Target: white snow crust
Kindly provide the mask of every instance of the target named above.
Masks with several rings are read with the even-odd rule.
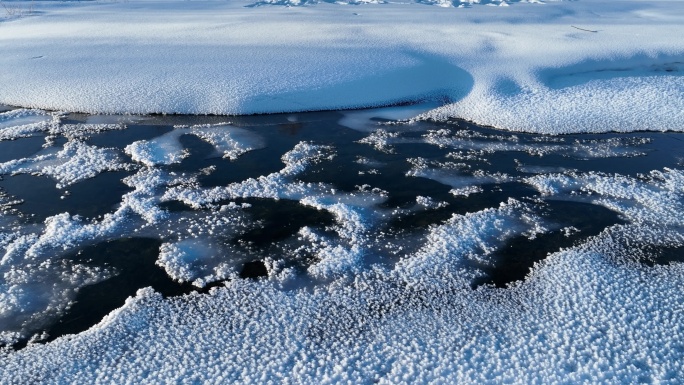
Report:
[[[31,158],[8,161],[0,164],[0,174],[12,174],[31,173],[50,176],[57,181],[57,188],[63,188],[86,179],[92,178],[105,171],[115,171],[129,168],[130,166],[122,162],[120,156],[111,149],[94,147],[78,140],[74,140],[66,143],[61,151],[48,150],[46,154],[39,154]]]
[[[283,0],[239,0],[227,2],[208,1],[36,2],[32,14],[0,19],[0,69],[0,103],[43,109],[108,113],[151,113],[244,114],[368,107],[429,100],[442,106],[420,115],[418,119],[460,118],[509,130],[554,133],[654,130],[684,131],[684,79],[681,75],[684,61],[684,3],[676,1],[604,0],[558,1],[408,1],[402,2]],[[27,124],[37,124],[35,117],[26,119]]]
[[[214,146],[218,155],[233,160],[243,153],[264,147],[258,137],[243,129],[223,124],[203,126],[195,126],[187,128],[179,127],[159,137],[149,140],[137,141],[127,146],[125,150],[135,161],[145,164],[146,166],[167,165],[179,162],[188,155],[179,141],[180,137],[184,135],[194,135]]]
[[[522,236],[532,240],[555,226],[539,215],[535,200],[510,199],[497,205],[448,218],[412,235],[413,247],[403,239],[407,234],[390,232],[388,223],[412,211],[442,209],[445,203],[428,196],[417,196],[412,210],[382,208],[388,193],[367,184],[342,192],[332,184],[303,182],[302,175],[325,165],[339,155],[332,146],[300,141],[281,157],[283,168],[277,172],[213,188],[200,187],[198,174],[166,171],[163,163],[141,167],[123,182],[133,188],[110,214],[89,221],[63,212],[33,226],[19,226],[11,214],[0,214],[0,245],[5,253],[0,261],[0,344],[23,338],[70,304],[79,288],[107,278],[108,272],[58,260],[54,256],[83,244],[128,236],[154,236],[163,240],[157,262],[173,279],[200,287],[219,280],[231,279],[208,293],[166,298],[146,287],[87,331],[45,344],[31,344],[20,350],[0,349],[0,377],[3,383],[157,383],[176,382],[223,383],[527,383],[679,383],[683,377],[684,341],[684,264],[645,266],[654,247],[684,249],[684,171],[668,167],[638,176],[516,165],[525,175],[517,177],[470,168],[465,162],[486,164],[488,154],[518,152],[536,156],[563,155],[574,160],[642,155],[645,138],[571,140],[561,136],[522,141],[517,136],[489,135],[458,129],[420,132],[399,124],[371,132],[367,138],[387,138],[386,146],[411,141],[452,151],[440,159],[410,158],[408,176],[430,178],[453,187],[452,195],[481,194],[484,184],[522,182],[539,191],[539,199],[569,200],[604,206],[620,215],[624,221],[536,263],[525,279],[500,289],[490,285],[471,287],[510,239]],[[233,199],[291,200],[331,215],[335,223],[325,227],[305,226],[281,244],[285,259],[309,261],[300,271],[271,254],[264,259],[269,276],[259,280],[239,279],[236,268],[250,259],[224,241],[261,225],[249,216],[250,205]],[[179,212],[163,210],[161,203],[179,200],[196,210]],[[373,125],[364,119],[377,116],[369,113],[354,120],[364,130]],[[98,149],[72,138],[65,147]],[[34,158],[53,156],[58,150],[49,148]],[[377,165],[371,158],[357,158],[356,162]],[[567,227],[560,229],[566,236],[578,229]],[[224,141],[212,139],[219,152]],[[123,151],[107,149],[118,156]]]

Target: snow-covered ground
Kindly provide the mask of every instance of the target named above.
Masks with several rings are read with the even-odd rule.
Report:
[[[150,113],[241,114],[368,107],[429,99],[445,105],[420,116],[437,119],[458,117],[506,129],[553,133],[652,130],[684,130],[684,1],[605,0],[555,1],[542,2],[454,1],[341,2],[304,0],[61,2],[19,2],[4,0],[3,4],[16,12],[0,10],[0,103],[45,109],[107,113]]]
[[[266,127],[222,123],[169,126],[168,117],[130,118],[131,127],[110,123],[123,117],[86,117],[32,110],[0,112],[0,143],[6,148],[44,137],[45,146],[33,155],[0,163],[0,175],[10,183],[15,174],[46,176],[64,192],[112,171],[127,173],[118,203],[96,217],[81,217],[65,211],[35,222],[21,212],[20,196],[0,195],[0,344],[46,339],[42,331],[72,307],[79,291],[122,273],[65,256],[111,240],[153,238],[159,241],[156,263],[170,278],[199,287],[220,283],[206,294],[195,293],[167,298],[149,287],[142,287],[119,308],[88,325],[90,329],[43,344],[33,343],[22,349],[0,348],[0,383],[460,383],[681,383],[684,355],[684,265],[680,260],[647,266],[663,252],[684,250],[684,176],[681,155],[669,154],[669,166],[639,173],[605,172],[606,164],[648,165],[661,155],[651,147],[651,140],[676,141],[681,134],[574,136],[515,135],[493,130],[470,130],[458,124],[379,124],[376,118],[405,116],[400,107],[328,115],[356,128],[354,145],[325,137],[326,145],[292,139],[292,145],[278,147],[292,132],[268,137]],[[621,221],[580,237],[566,248],[556,248],[533,266],[527,276],[503,289],[488,285],[471,288],[515,238],[530,240],[555,233],[567,237],[585,232],[547,213],[548,205],[561,201],[610,210]],[[236,239],[264,225],[244,198],[255,204],[290,204],[330,216],[330,224],[308,223],[261,252]],[[201,178],[218,171],[215,166],[181,172],[174,167],[192,160],[185,147],[190,136],[207,147],[206,154],[235,174],[244,158],[276,152],[280,168],[217,185],[204,185]],[[367,184],[344,191],[338,177],[354,167],[369,171],[371,183],[401,182],[389,192]],[[415,204],[399,207],[387,203],[398,191],[409,192],[431,180],[439,183],[444,195],[415,194]],[[396,230],[397,221],[422,212],[428,218],[445,208],[458,210],[411,231]],[[241,279],[237,273],[242,262],[262,260],[267,276],[259,280]],[[321,121],[306,122],[307,114],[269,117],[287,126],[299,124],[318,134]],[[408,145],[441,150],[427,158],[399,152]],[[145,140],[134,136],[153,124],[169,129]],[[510,191],[511,184],[525,187],[526,197],[515,199],[495,194]],[[567,168],[559,158],[581,168],[603,165],[599,172]],[[323,182],[307,181],[306,175],[329,175]],[[389,176],[398,163],[406,166],[404,174]],[[168,204],[183,202],[185,210],[172,210]],[[562,164],[547,167],[547,157]],[[471,199],[485,206],[467,206]],[[324,172],[333,163],[334,175]]]
[[[79,186],[117,172],[122,177],[115,203],[93,218],[64,211],[38,220],[24,213],[19,196],[0,193],[0,345],[31,340],[25,349],[0,348],[0,383],[550,383],[680,383],[684,375],[684,265],[682,261],[648,265],[662,253],[684,251],[684,158],[649,146],[653,134],[576,137],[513,134],[416,121],[459,117],[511,130],[553,133],[656,130],[684,131],[684,1],[592,0],[535,2],[493,1],[338,2],[313,0],[21,2],[3,0],[0,9],[0,103],[25,107],[0,113],[0,144],[36,151],[2,158],[0,173],[4,183],[24,177],[50,181],[65,203]],[[172,279],[211,290],[168,298],[146,287],[88,330],[43,344],[46,327],[65,314],[85,287],[104,282],[121,272],[68,257],[86,246],[130,238],[154,238],[160,242],[156,264]],[[582,231],[546,214],[555,201],[602,208],[620,220],[547,255],[524,278],[504,288],[475,285],[512,241],[558,233],[567,238]],[[355,130],[353,147],[339,139],[298,140],[269,136],[237,118],[214,117],[216,121],[176,126],[172,117],[126,115],[138,113],[240,114],[383,106],[418,101],[415,105],[343,113],[338,124]],[[288,204],[328,216],[330,222],[303,225],[267,250],[256,252],[239,238],[264,224],[246,202]],[[405,191],[433,182],[444,188],[441,196],[420,193],[404,208],[387,203],[394,194],[366,183],[344,191],[341,174],[360,168],[358,178],[394,178]],[[188,140],[200,142],[220,167],[229,167],[222,183],[205,183],[217,165],[189,170]],[[312,128],[306,114],[269,117],[283,131]],[[241,279],[238,272],[244,261],[263,261],[267,275],[259,280]],[[245,158],[274,155],[275,168],[238,169]],[[396,223],[419,212],[432,219],[417,229],[395,230]],[[643,166],[643,171],[592,169],[612,162]],[[407,144],[442,151],[418,155],[399,152]],[[522,198],[497,198],[512,184],[525,191]],[[110,116],[75,117],[61,111],[103,112]],[[411,123],[378,124],[378,119],[408,119]],[[534,160],[568,159],[569,165]],[[677,160],[659,166],[666,156]],[[336,164],[332,176],[324,167]]]

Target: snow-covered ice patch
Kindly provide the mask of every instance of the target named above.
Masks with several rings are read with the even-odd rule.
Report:
[[[509,238],[530,230],[535,234],[542,219],[534,215],[524,215],[532,212],[520,202],[511,199],[496,209],[488,209],[475,213],[454,216],[444,224],[432,228],[425,240],[425,244],[417,254],[401,261],[394,272],[412,286],[444,290],[454,286],[466,287],[481,274],[478,265],[485,265],[491,262],[491,254]]]
[[[208,240],[194,239],[188,239],[174,243],[166,243],[162,244],[157,264],[164,269],[171,278],[180,282],[192,282],[195,286],[202,287],[207,283],[227,278],[231,273],[235,276],[234,266],[228,263],[222,262],[226,259],[226,254],[231,252],[225,247],[218,246],[207,241]]]
[[[332,158],[334,154],[331,147],[300,142],[290,151],[284,154],[281,159],[286,166],[278,172],[256,178],[250,178],[241,182],[233,183],[225,187],[218,187],[207,189],[194,186],[180,186],[169,189],[162,198],[166,201],[177,200],[195,208],[200,208],[205,205],[228,199],[245,198],[261,198],[298,200],[309,194],[315,194],[315,191],[321,192],[331,189],[321,184],[315,184],[293,181],[292,178],[305,171],[307,167]]]
[[[57,188],[64,188],[75,183],[94,177],[103,172],[108,171],[126,170],[131,168],[131,165],[125,163],[114,149],[100,148],[89,145],[79,140],[73,140],[66,143],[60,152],[50,148],[47,153],[30,158],[10,161],[0,164],[0,174],[11,174],[32,173],[49,176],[57,181]]]
[[[194,135],[214,146],[218,156],[231,159],[235,159],[243,153],[264,147],[261,140],[254,134],[243,129],[224,124],[217,125],[195,126],[187,128],[177,128],[159,137],[149,140],[137,141],[127,146],[125,151],[134,160],[148,166],[163,165],[178,163],[188,155],[179,140],[182,135]]]
[[[58,120],[58,116],[50,114],[44,111],[32,109],[18,109],[0,113],[0,140],[11,140],[29,136],[48,129]]]
[[[339,120],[338,124],[347,127],[364,132],[371,132],[376,130],[379,124],[388,121],[394,122],[408,120],[439,106],[436,102],[426,102],[424,103],[414,104],[406,106],[391,107],[345,112],[343,118]]]
[[[647,183],[640,179],[619,175],[608,175],[596,172],[540,175],[525,178],[526,182],[545,195],[553,196],[557,195],[575,197],[579,199],[586,199],[620,213],[634,223],[639,225],[656,224],[663,226],[680,226],[684,224],[680,214],[684,208],[684,203],[681,196],[684,177],[681,170],[673,169],[666,169],[662,171],[652,171],[649,175],[645,176]]]
[[[433,180],[452,187],[456,190],[466,189],[486,184],[493,184],[511,182],[517,179],[503,172],[489,172],[481,170],[471,170],[468,165],[460,163],[431,161],[421,158],[407,159],[412,166],[405,176],[425,178]]]
[[[483,191],[482,187],[478,186],[465,186],[467,187],[463,187],[452,189],[448,192],[455,196],[461,196],[466,197],[466,198],[472,194],[475,194],[483,192]]]
[[[500,152],[522,152],[541,157],[552,155],[559,155],[581,159],[605,158],[614,157],[632,157],[646,155],[639,147],[650,142],[647,138],[621,138],[576,140],[571,143],[556,142],[540,140],[534,140],[530,142],[522,142],[518,136],[510,135],[485,134],[467,130],[455,130],[441,129],[439,130],[431,130],[423,136],[423,142],[443,148],[450,148],[463,151],[491,153]],[[401,139],[390,139],[388,145]]]

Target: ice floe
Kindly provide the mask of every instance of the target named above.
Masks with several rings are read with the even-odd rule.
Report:
[[[47,149],[45,154],[39,154],[32,158],[13,160],[0,164],[0,174],[11,174],[32,173],[49,176],[57,181],[57,187],[61,189],[78,182],[95,176],[103,172],[130,169],[131,165],[124,163],[121,158],[114,150],[92,146],[80,140],[67,141],[62,150]]]
[[[149,140],[137,141],[127,146],[125,151],[134,160],[148,166],[163,165],[178,163],[188,155],[179,140],[182,135],[194,135],[214,146],[218,155],[225,158],[234,159],[246,152],[264,147],[257,136],[239,128],[223,124],[216,125],[196,126],[186,128],[178,127],[162,136]]]

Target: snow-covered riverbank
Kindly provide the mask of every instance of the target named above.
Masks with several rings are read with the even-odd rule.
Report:
[[[306,6],[255,6],[252,1],[37,2],[30,13],[0,18],[0,103],[47,109],[101,113],[154,113],[243,114],[368,107],[432,98],[446,105],[422,116],[439,119],[458,117],[506,129],[555,133],[654,130],[683,130],[684,112],[684,3],[672,1],[641,1],[586,0],[569,2],[513,3],[508,7],[477,4],[462,8],[447,8],[416,3],[350,5],[306,2]],[[13,5],[29,7],[28,3],[4,2]]]

